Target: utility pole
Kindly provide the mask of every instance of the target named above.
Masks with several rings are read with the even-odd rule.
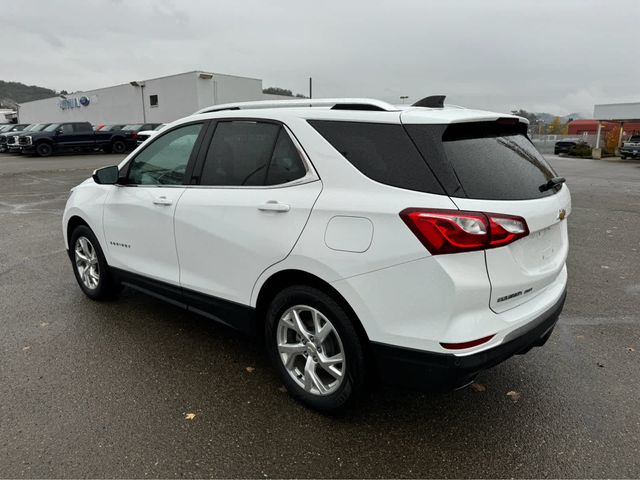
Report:
[[[310,77],[309,80],[309,98],[312,99],[312,77]]]

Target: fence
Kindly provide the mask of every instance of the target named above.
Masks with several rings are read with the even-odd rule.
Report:
[[[559,141],[579,141],[588,143],[591,147],[595,147],[596,141],[596,134],[567,135],[549,134],[537,135],[531,135],[531,139],[538,150],[542,153],[554,153],[555,143]],[[601,134],[601,144],[604,140],[604,134]]]

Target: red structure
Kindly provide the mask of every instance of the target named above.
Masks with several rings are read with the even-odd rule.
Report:
[[[598,120],[574,120],[568,123],[568,134],[573,135],[579,135],[584,133],[591,134],[596,134],[598,127]],[[623,131],[628,134],[640,133],[640,122],[623,122]],[[620,122],[601,121],[603,134],[607,133],[619,126]]]

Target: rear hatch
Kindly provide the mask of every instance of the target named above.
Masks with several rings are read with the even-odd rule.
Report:
[[[503,214],[525,218],[530,234],[505,246],[485,250],[487,270],[491,284],[490,307],[497,312],[502,312],[519,305],[535,297],[556,281],[563,270],[568,251],[568,239],[565,219],[571,208],[568,188],[563,184],[550,188],[543,187],[552,179],[557,178],[557,174],[535,148],[526,135],[526,125],[513,118],[503,118],[490,121],[478,121],[445,125],[405,124],[406,129],[431,167],[437,174],[450,197],[460,210]]]

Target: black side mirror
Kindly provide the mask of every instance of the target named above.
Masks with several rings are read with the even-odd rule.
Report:
[[[56,135],[59,135],[63,133],[63,131],[60,127],[59,129],[56,129],[55,132]]]
[[[119,175],[119,170],[117,166],[107,166],[94,171],[92,177],[94,181],[98,184],[109,185],[113,185],[118,183]]]

